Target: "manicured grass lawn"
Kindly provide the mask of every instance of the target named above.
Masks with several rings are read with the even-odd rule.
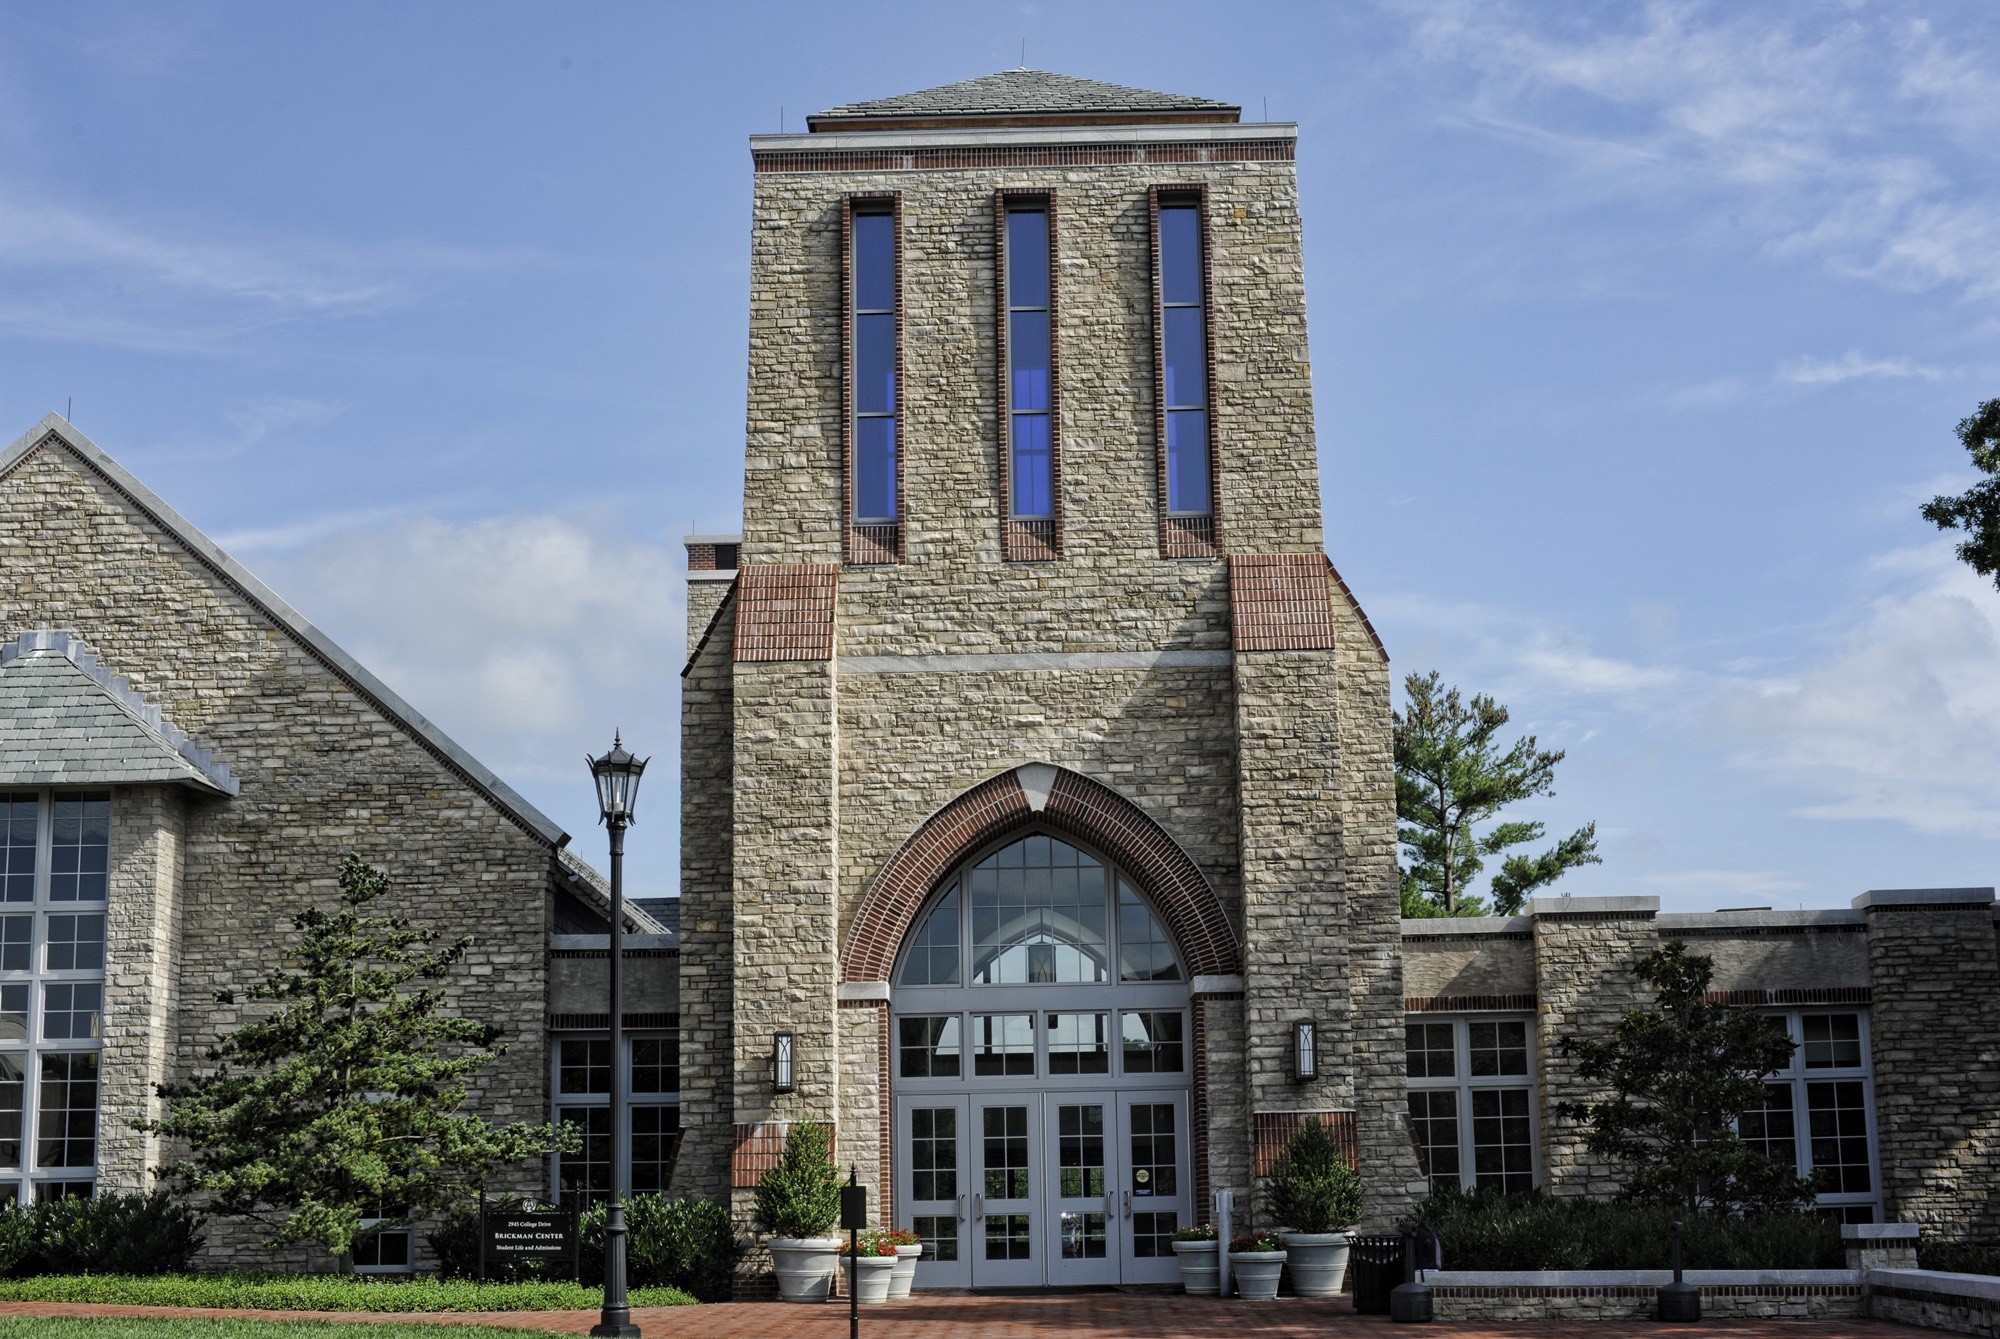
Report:
[[[173,1319],[82,1319],[35,1317],[0,1317],[0,1339],[477,1339],[481,1335],[492,1335],[499,1339],[534,1339],[550,1332],[524,1329],[496,1332],[458,1327],[447,1329],[424,1323],[386,1324],[302,1321],[275,1322],[251,1320]]]
[[[176,1307],[396,1313],[551,1310],[597,1310],[602,1304],[602,1288],[566,1281],[480,1284],[472,1281],[422,1278],[394,1282],[342,1276],[224,1274],[133,1277],[108,1275],[54,1276],[0,1281],[0,1301],[93,1303]],[[634,1288],[629,1295],[633,1306],[693,1305],[695,1298],[674,1288]]]

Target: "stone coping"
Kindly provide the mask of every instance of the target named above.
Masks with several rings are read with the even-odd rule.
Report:
[[[903,148],[977,148],[1024,145],[1164,144],[1297,139],[1298,124],[1282,122],[1186,123],[1123,125],[1074,125],[928,129],[924,130],[871,130],[864,127],[825,132],[754,134],[748,137],[753,155],[793,152],[876,151]]]
[[[1982,1275],[1920,1270],[1876,1268],[1866,1271],[1866,1281],[1871,1288],[1886,1288],[1978,1299],[1984,1302],[2000,1302],[2000,1276]]]
[[[1639,917],[1656,915],[1660,906],[1660,898],[1652,895],[1638,896],[1566,897],[1545,897],[1529,899],[1527,906],[1529,916],[1621,915]]]
[[[1842,1225],[1842,1239],[1872,1241],[1897,1240],[1918,1241],[1921,1227],[1914,1223],[1851,1223]]]
[[[1421,918],[1400,920],[1401,936],[1406,939],[1474,935],[1518,935],[1532,932],[1539,916],[1628,913],[1638,917],[1647,914],[1646,902],[1657,907],[1657,898],[1577,898],[1569,899],[1534,899],[1527,915],[1508,917]],[[1867,916],[1863,909],[1780,910],[1655,914],[1652,919],[1662,936],[1678,931],[1735,930],[1751,933],[1761,930],[1866,925]],[[1927,898],[1927,904],[1935,904],[1937,897]]]
[[[1851,905],[1858,910],[1877,908],[1953,905],[1987,906],[1995,903],[1995,890],[1991,887],[1965,887],[1925,889],[1885,889],[1871,890],[1854,898]]]
[[[1468,1271],[1434,1270],[1424,1272],[1424,1281],[1433,1287],[1455,1287],[1553,1289],[1657,1287],[1673,1281],[1671,1269],[1639,1270],[1519,1271]],[[1684,1281],[1702,1287],[1860,1287],[1863,1271],[1847,1269],[1827,1270],[1684,1270]]]
[[[732,534],[690,534],[683,537],[683,545],[708,544],[731,544],[740,545],[744,539],[740,532]]]

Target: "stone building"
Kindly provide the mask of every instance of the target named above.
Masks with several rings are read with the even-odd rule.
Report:
[[[388,868],[410,917],[478,939],[455,995],[508,1043],[475,1098],[486,1115],[580,1126],[581,1151],[520,1172],[512,1188],[571,1201],[605,1193],[614,1124],[630,1131],[630,1187],[726,1197],[747,1223],[751,1189],[795,1122],[827,1122],[883,1218],[924,1236],[926,1287],[1171,1282],[1170,1236],[1232,1193],[1239,1218],[1268,1224],[1263,1180],[1302,1121],[1326,1123],[1360,1169],[1373,1226],[1440,1184],[1595,1195],[1619,1184],[1552,1110],[1585,1093],[1560,1046],[1641,1001],[1632,960],[1670,937],[1715,957],[1720,998],[1769,1013],[1800,1045],[1744,1131],[1818,1181],[1825,1211],[1989,1239],[2000,1233],[2000,944],[1991,889],[1867,892],[1846,912],[1661,915],[1650,898],[1540,899],[1517,919],[1399,921],[1388,654],[1323,550],[1292,125],[1242,122],[1234,106],[1022,70],[821,113],[803,134],[755,137],[746,475],[742,532],[688,538],[688,659],[682,671],[682,897],[629,912],[625,1054],[608,1048],[606,890],[561,832],[61,418],[46,418],[0,457],[0,1189],[28,1198],[142,1188],[165,1152],[132,1126],[240,1013],[214,996],[275,964],[301,902],[326,893],[349,850]],[[420,1233],[397,1231],[370,1250],[369,1269],[422,1267]],[[614,1061],[628,1076],[625,1111],[607,1105]]]

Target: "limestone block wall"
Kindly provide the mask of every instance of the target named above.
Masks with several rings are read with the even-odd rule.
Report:
[[[1888,1217],[1948,1239],[1990,1239],[2000,1232],[2000,963],[1992,953],[1993,895],[1990,889],[1872,891],[1854,900],[1868,916],[1868,950],[1874,990],[1871,1024],[1879,1147]]]
[[[1537,989],[1533,921],[1527,917],[1483,917],[1404,921],[1401,926],[1406,997],[1412,1001],[1435,1002],[1434,1008],[1474,1008],[1476,1002],[1497,1008],[1500,1001],[1517,1000],[1530,1009]]]
[[[180,905],[183,889],[182,857],[188,804],[214,803],[171,787],[130,787],[113,792],[110,885],[107,901],[104,1039],[100,1073],[98,1165],[101,1185],[122,1194],[150,1187],[150,1170],[162,1163],[159,1137],[134,1129],[136,1122],[158,1119],[164,1112],[154,1088],[173,1077],[174,1021],[180,1010],[176,967],[181,947]]]
[[[824,661],[740,662],[734,666],[733,857],[732,927],[733,931],[734,1122],[838,1120],[841,1070],[836,1000],[838,945],[833,893],[839,859],[833,666]],[[795,1034],[796,1088],[792,1093],[774,1093],[770,1067],[773,1034],[782,1029]],[[749,1194],[737,1192],[737,1209],[747,1215]]]
[[[1552,1195],[1615,1195],[1622,1182],[1616,1165],[1585,1150],[1583,1125],[1556,1116],[1556,1103],[1595,1100],[1601,1094],[1577,1075],[1577,1061],[1563,1054],[1558,1041],[1566,1036],[1586,1037],[1607,1035],[1623,1012],[1642,1005],[1650,995],[1632,967],[1637,957],[1657,947],[1657,897],[1533,898],[1528,906],[1535,922],[1535,954],[1539,1001],[1536,1018],[1544,1186]]]
[[[675,1173],[675,1190],[719,1197],[728,1195],[734,1077],[733,815],[733,665],[734,605],[723,604],[707,645],[695,653],[682,679],[681,888],[681,953],[678,963],[683,1142]]]
[[[385,909],[453,936],[470,931],[477,941],[450,985],[453,1008],[498,1027],[507,1052],[479,1075],[474,1102],[494,1119],[546,1121],[548,1108],[543,1017],[551,847],[481,793],[347,680],[68,448],[51,438],[0,479],[0,636],[41,628],[70,629],[242,781],[238,797],[187,806],[180,844],[179,937],[170,1069],[183,1074],[244,1010],[213,1003],[217,989],[241,987],[279,964],[297,912],[310,902],[331,903],[340,859],[352,850],[386,869],[397,883]],[[165,911],[157,901],[150,914],[116,911],[112,924],[156,934]],[[129,975],[147,951],[130,942],[107,947]],[[114,1149],[123,1177],[147,1154],[129,1143]],[[521,1187],[541,1185],[545,1169],[520,1168]],[[171,889],[153,881],[156,900]]]
[[[608,935],[554,935],[548,954],[548,1012],[555,1016],[604,1015],[608,1008],[610,951]],[[678,1011],[679,953],[668,936],[624,935],[624,969],[621,987],[625,1014],[675,1015]]]

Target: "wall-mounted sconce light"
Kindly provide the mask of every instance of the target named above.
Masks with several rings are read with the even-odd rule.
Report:
[[[1301,1020],[1294,1023],[1294,1078],[1301,1083],[1318,1078],[1316,1021],[1310,1020]]]
[[[773,1088],[776,1093],[788,1093],[794,1091],[794,1034],[790,1031],[780,1031],[774,1034],[772,1061]]]

